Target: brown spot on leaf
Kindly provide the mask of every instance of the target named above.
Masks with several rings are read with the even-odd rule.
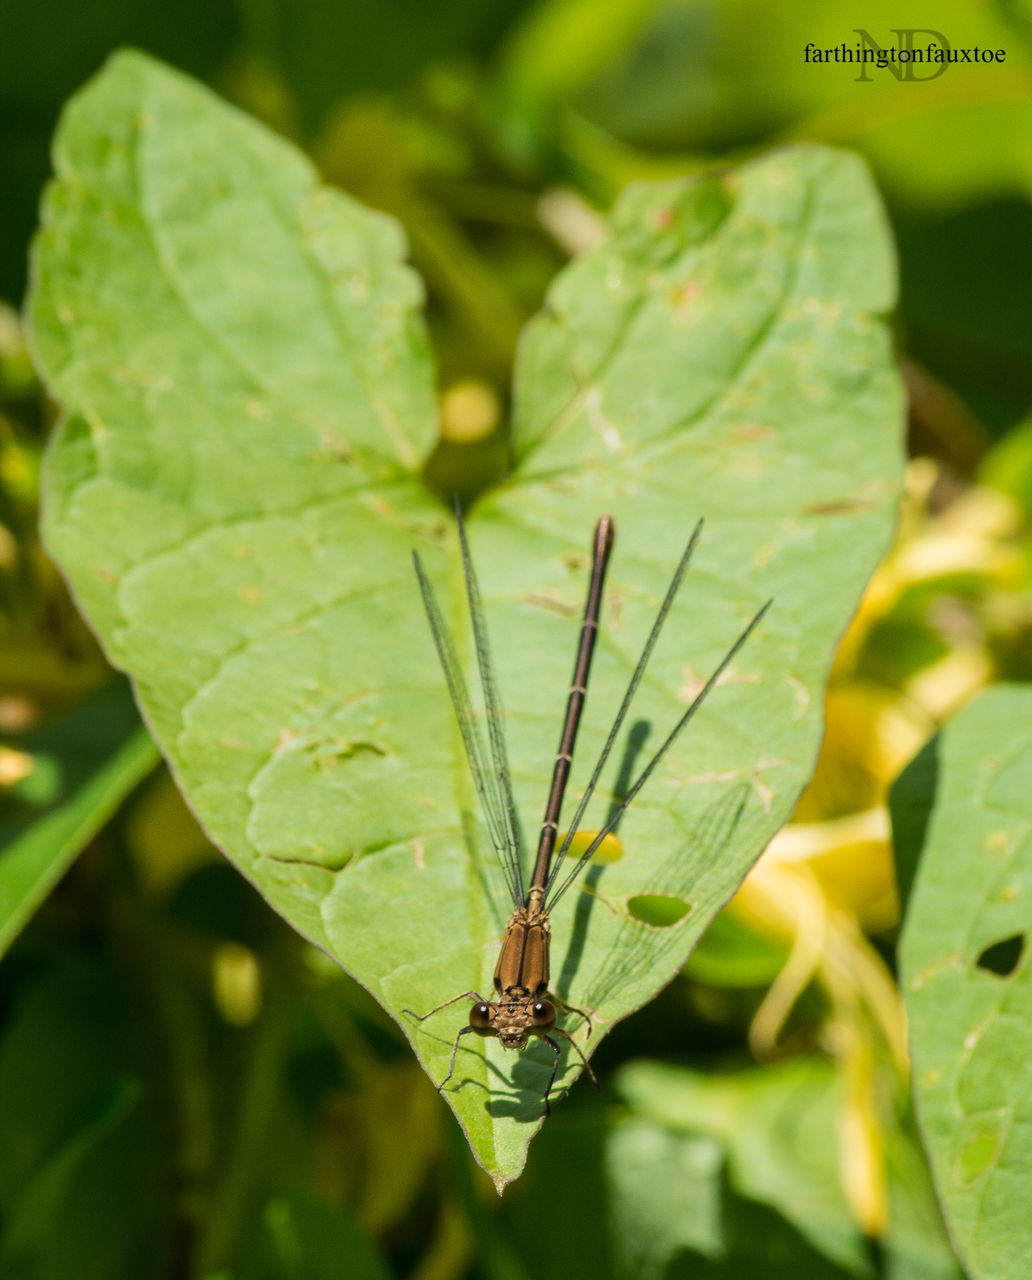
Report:
[[[811,504],[800,509],[799,514],[805,516],[823,516],[845,514],[874,509],[875,505],[872,501],[854,498],[828,501],[823,503]]]

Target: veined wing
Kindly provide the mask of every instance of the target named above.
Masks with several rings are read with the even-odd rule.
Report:
[[[504,734],[503,711],[493,672],[478,588],[460,515],[459,526],[466,590],[469,603],[488,732],[486,747],[480,722],[473,709],[468,688],[452,636],[445,621],[434,591],[417,552],[412,553],[424,605],[462,738],[471,773],[491,840],[502,866],[513,903],[519,906],[524,900],[518,829]]]

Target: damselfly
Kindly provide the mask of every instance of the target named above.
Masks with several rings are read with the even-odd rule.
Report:
[[[591,574],[571,685],[535,860],[528,888],[524,888],[523,861],[501,708],[479,590],[461,514],[457,511],[463,570],[485,712],[487,745],[475,714],[456,648],[417,552],[412,553],[421,593],[487,828],[504,873],[514,909],[504,934],[494,977],[495,998],[488,1000],[474,990],[463,992],[421,1015],[404,1010],[420,1022],[462,999],[474,999],[467,1024],[455,1036],[448,1072],[438,1087],[439,1091],[452,1078],[459,1041],[468,1033],[497,1038],[505,1048],[522,1050],[533,1036],[549,1044],[555,1058],[543,1099],[546,1116],[561,1054],[555,1035],[569,1041],[594,1080],[594,1074],[578,1043],[556,1022],[556,1007],[580,1014],[549,990],[550,913],[611,831],[772,604],[768,600],[743,630],[648,763],[565,874],[560,876],[565,858],[608,759],[703,529],[701,519],[690,537],[646,641],[603,748],[561,844],[556,847],[562,801],[569,776],[599,624],[604,583],[616,530],[611,516],[601,516],[593,533]]]

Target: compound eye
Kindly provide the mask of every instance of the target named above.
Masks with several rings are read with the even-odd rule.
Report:
[[[493,1034],[491,1008],[486,1002],[475,1004],[471,1009],[469,1015],[469,1024],[473,1031],[484,1036]]]
[[[549,1029],[554,1025],[556,1016],[554,1006],[549,1001],[536,1001],[532,1007],[531,1016],[533,1024],[536,1029]]]

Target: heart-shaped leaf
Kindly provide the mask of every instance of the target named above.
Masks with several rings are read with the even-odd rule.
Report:
[[[62,124],[35,262],[32,321],[40,367],[67,414],[48,457],[46,539],[114,663],[131,674],[142,711],[205,829],[295,928],[333,955],[400,1020],[435,1082],[445,1076],[463,1004],[417,1023],[410,1017],[472,987],[487,993],[510,906],[482,824],[410,563],[419,549],[468,662],[470,650],[451,515],[422,486],[417,468],[434,435],[431,366],[414,276],[398,261],[403,242],[392,222],[323,187],[298,153],[189,82],[138,55],[120,55],[74,100]],[[620,530],[573,785],[583,784],[686,538],[701,514],[708,527],[632,714],[587,825],[600,827],[620,768],[644,763],[761,601],[776,604],[621,824],[622,863],[590,871],[553,917],[553,989],[593,1015],[593,1039],[573,1015],[566,1024],[585,1048],[665,984],[791,808],[812,767],[819,740],[821,692],[833,648],[889,535],[900,477],[900,391],[880,313],[892,302],[892,260],[882,214],[860,162],[820,148],[796,148],[713,178],[630,189],[613,215],[610,239],[563,272],[519,351],[512,478],[477,505],[469,524],[508,722],[511,764],[525,841],[533,842],[551,771],[582,606],[592,520],[608,510]],[[538,1122],[551,1053],[537,1040],[519,1060],[492,1041],[462,1044],[445,1096],[499,1187],[518,1174]],[[675,900],[666,928],[652,922],[656,897]],[[554,1096],[581,1070],[567,1053]]]
[[[959,714],[902,775],[893,792],[893,829],[905,862],[920,855],[910,894],[901,948],[902,985],[907,1008],[918,1118],[951,1234],[969,1275],[980,1280],[1016,1280],[1027,1275],[1032,1243],[1029,1197],[1032,1181],[1032,966],[1029,962],[1030,930],[1029,899],[1032,892],[1032,688],[1004,685],[984,692]]]

